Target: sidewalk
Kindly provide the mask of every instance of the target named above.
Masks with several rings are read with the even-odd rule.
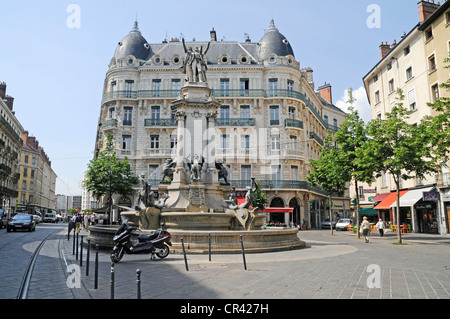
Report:
[[[387,233],[383,238],[372,234],[369,245],[357,239],[355,234],[344,232],[335,232],[332,237],[329,231],[301,231],[298,236],[307,243],[307,248],[301,250],[263,254],[245,254],[247,270],[244,270],[243,255],[213,255],[210,262],[208,255],[187,255],[188,272],[186,268],[183,255],[169,255],[165,260],[158,259],[151,261],[149,255],[125,255],[122,261],[114,266],[114,299],[136,299],[137,293],[136,270],[141,269],[141,288],[142,298],[159,299],[276,299],[333,299],[350,298],[377,299],[450,298],[450,264],[448,260],[448,246],[450,242],[450,236],[418,234],[402,234],[405,245],[393,245],[396,241],[396,234]],[[91,248],[89,276],[86,276],[86,249],[83,249],[83,265],[81,269],[82,287],[74,292],[75,298],[111,299],[111,264],[109,252],[99,251],[99,266],[98,289],[94,289],[94,273],[95,249]],[[380,270],[380,288],[370,288],[367,284],[371,274],[368,270],[370,265],[377,265]],[[64,240],[65,257],[68,263],[80,264],[72,253],[73,247],[72,235],[70,241]],[[86,242],[87,232],[81,231],[84,236]]]

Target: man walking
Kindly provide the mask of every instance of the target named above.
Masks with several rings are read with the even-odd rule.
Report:
[[[384,233],[384,223],[381,218],[380,220],[379,218],[379,222],[376,225],[377,229],[379,230],[380,236],[381,237],[383,237]]]

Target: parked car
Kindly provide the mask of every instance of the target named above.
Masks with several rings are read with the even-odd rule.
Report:
[[[37,215],[33,215],[33,220],[35,221],[36,225],[40,223],[41,221],[41,217]]]
[[[321,228],[324,229],[330,229],[330,226],[331,224],[329,220],[324,220],[323,222],[322,220]],[[337,228],[336,227],[336,221],[334,220],[333,219],[332,224],[333,229]]]
[[[346,231],[349,225],[352,226],[353,226],[353,221],[350,219],[340,219],[336,224],[336,229],[337,231],[342,230]]]
[[[12,230],[16,231],[17,230],[22,230],[35,231],[36,225],[33,219],[32,215],[31,215],[24,213],[19,213],[21,214],[16,214],[12,219],[8,221],[7,228],[7,232],[11,232]]]
[[[58,223],[58,218],[57,220],[56,214],[52,213],[45,213],[43,220],[44,223]]]
[[[5,210],[1,209],[0,210],[0,229],[1,229],[7,226],[7,214]]]

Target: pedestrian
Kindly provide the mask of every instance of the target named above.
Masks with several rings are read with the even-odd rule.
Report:
[[[76,214],[75,222],[76,224],[76,232],[79,233],[80,233],[81,223],[82,223],[82,219],[80,215]]]
[[[384,233],[384,221],[383,223],[382,219],[379,219],[378,224],[377,222],[376,226],[379,231],[380,235],[380,237],[383,237]]]
[[[90,218],[88,214],[86,213],[84,216],[84,227],[87,231],[87,229],[89,225]]]
[[[365,243],[369,243],[369,239],[368,236],[370,229],[370,225],[366,216],[364,216],[360,228],[360,233],[361,231],[363,235],[365,240]]]

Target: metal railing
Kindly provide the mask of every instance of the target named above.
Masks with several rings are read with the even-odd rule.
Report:
[[[318,110],[314,107],[309,98],[307,98],[305,94],[297,91],[284,89],[270,90],[257,89],[249,90],[231,89],[227,90],[219,89],[212,89],[212,95],[217,98],[228,97],[232,98],[241,97],[248,97],[253,98],[257,97],[262,98],[271,98],[276,97],[291,98],[299,100],[303,102],[327,130],[331,130],[335,132],[339,129],[338,127],[329,125],[322,117]],[[102,103],[118,99],[128,99],[151,98],[174,98],[180,95],[181,90],[142,90],[140,91],[116,91],[105,93],[102,99]],[[272,124],[276,126],[280,124]]]
[[[254,118],[218,118],[220,119],[216,119],[215,124],[217,126],[255,126],[256,122]]]

